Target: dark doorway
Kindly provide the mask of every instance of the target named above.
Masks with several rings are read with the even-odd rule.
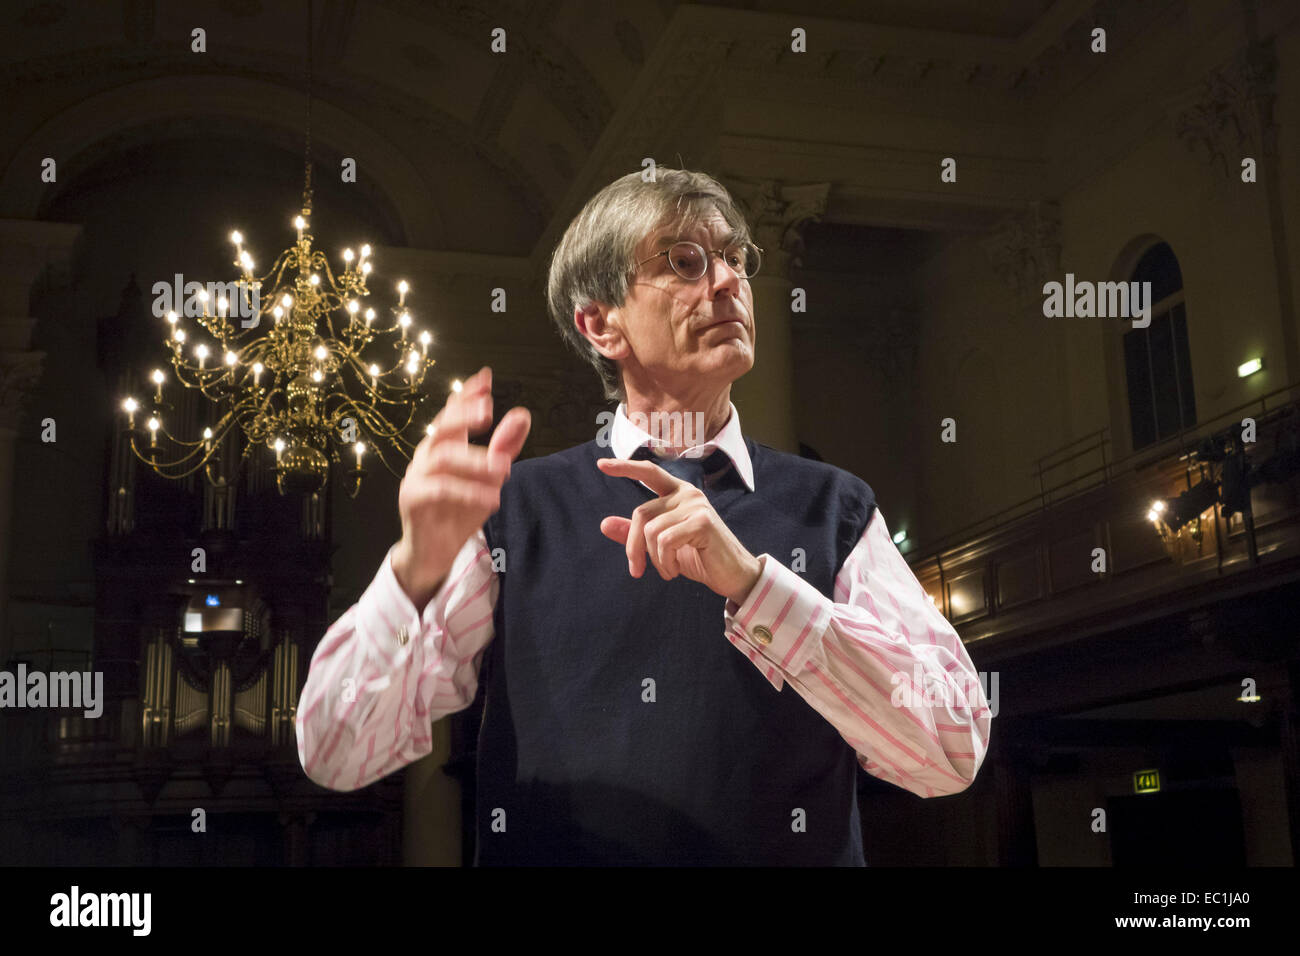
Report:
[[[1244,866],[1246,861],[1241,804],[1236,788],[1207,788],[1107,798],[1107,815],[1111,840],[1113,866]]]

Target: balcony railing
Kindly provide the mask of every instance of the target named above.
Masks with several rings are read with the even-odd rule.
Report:
[[[1225,519],[1219,505],[1176,534],[1163,539],[1146,515],[1153,500],[1172,498],[1201,481],[1217,478],[1217,467],[1195,454],[1203,440],[1237,428],[1247,416],[1256,422],[1256,439],[1246,457],[1254,467],[1272,455],[1279,433],[1300,423],[1299,384],[1258,397],[1119,460],[1110,460],[1110,441],[1105,428],[1080,437],[1034,462],[1039,493],[950,532],[919,549],[909,560],[918,579],[967,641],[1000,638],[1053,626],[1162,592],[1185,589],[1266,563],[1275,569],[1290,558],[1300,558],[1300,483],[1294,474],[1287,481],[1256,485],[1250,493],[1252,520],[1248,528],[1239,513]]]

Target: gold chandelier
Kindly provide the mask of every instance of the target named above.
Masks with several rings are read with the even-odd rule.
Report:
[[[186,283],[176,289],[165,339],[176,383],[199,392],[214,406],[213,421],[198,437],[186,438],[172,432],[177,408],[164,400],[167,377],[160,368],[152,371],[153,395],[148,409],[132,395],[121,405],[128,418],[129,447],[139,459],[164,478],[181,479],[201,469],[211,485],[226,485],[260,446],[275,452],[274,472],[279,493],[318,493],[327,481],[330,462],[356,462],[346,473],[348,494],[355,498],[366,475],[363,458],[371,453],[394,475],[400,477],[387,458],[395,453],[407,460],[415,445],[405,436],[429,397],[420,389],[434,360],[429,357],[430,331],[416,331],[406,305],[407,281],[397,283],[398,301],[383,319],[365,303],[372,266],[370,245],[343,250],[344,270],[336,276],[323,252],[312,248],[311,207],[312,12],[308,4],[306,153],[301,214],[294,219],[298,239],[278,256],[268,273],[260,277],[238,231],[230,233],[240,277],[228,283]],[[233,436],[240,448],[234,469],[213,469]],[[183,318],[194,318],[206,337],[186,330]]]
[[[138,458],[163,477],[179,480],[203,467],[208,480],[218,485],[210,465],[229,434],[237,428],[244,438],[238,468],[262,444],[275,452],[275,477],[280,494],[318,492],[326,482],[330,462],[355,457],[347,492],[355,498],[364,477],[363,458],[371,452],[396,476],[387,456],[395,452],[407,458],[415,445],[405,437],[426,397],[420,389],[434,360],[427,355],[433,338],[427,330],[416,332],[405,301],[409,287],[405,280],[398,283],[399,300],[384,322],[364,302],[372,266],[370,245],[343,250],[344,270],[336,276],[323,252],[312,248],[309,199],[295,222],[298,240],[281,253],[265,277],[254,276],[254,263],[238,231],[231,234],[241,275],[232,283],[217,284],[216,298],[203,286],[185,297],[183,312],[191,313],[207,337],[189,333],[175,309],[167,312],[168,334],[165,340],[177,383],[197,390],[218,408],[218,419],[197,438],[187,440],[167,428],[172,407],[164,399],[165,373],[153,370],[154,397],[148,413],[134,396],[124,399],[131,448]]]

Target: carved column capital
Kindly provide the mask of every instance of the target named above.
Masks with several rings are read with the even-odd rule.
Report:
[[[1178,113],[1175,119],[1175,132],[1188,148],[1214,166],[1229,178],[1238,172],[1241,158],[1249,154],[1272,155],[1275,150],[1276,124],[1273,117],[1273,104],[1276,98],[1276,56],[1271,42],[1251,46],[1203,78],[1189,104]]]
[[[1045,281],[1059,272],[1061,243],[1059,207],[1052,203],[1035,203],[1030,209],[1014,212],[997,221],[981,244],[994,269],[1015,292],[1020,301],[1039,293]]]
[[[494,374],[493,391],[499,410],[519,405],[528,408],[533,416],[527,446],[531,456],[540,457],[584,443],[595,437],[600,425],[598,417],[601,411],[609,411],[608,403],[603,397],[595,370],[587,366],[574,364],[563,366],[538,366],[535,371],[516,373],[503,368],[500,374]]]
[[[11,351],[0,351],[0,430],[16,431],[28,401],[35,389],[43,370],[45,352]]]
[[[808,221],[818,221],[825,212],[830,188],[830,183],[786,185],[774,180],[752,180],[728,178],[726,182],[728,189],[745,210],[755,241],[763,250],[763,273],[789,279],[790,268],[800,265],[803,248],[802,228]]]

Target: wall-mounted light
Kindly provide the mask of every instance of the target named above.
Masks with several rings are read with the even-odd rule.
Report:
[[[1255,357],[1238,366],[1237,371],[1238,377],[1245,378],[1260,371],[1263,366],[1262,358]]]
[[[1192,522],[1217,502],[1219,497],[1219,482],[1203,481],[1176,497],[1154,502],[1147,513],[1147,518],[1154,524],[1163,524],[1170,533],[1177,533],[1183,526]]]
[[[893,543],[899,547],[907,538],[907,534],[905,530],[901,530],[894,533],[892,537]]]

